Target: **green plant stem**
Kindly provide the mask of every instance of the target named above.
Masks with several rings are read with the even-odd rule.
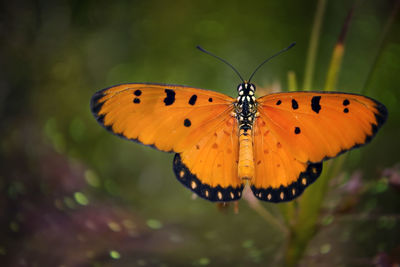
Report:
[[[325,9],[326,4],[326,0],[318,0],[317,7],[314,19],[312,31],[311,33],[309,47],[308,47],[306,63],[305,68],[305,72],[303,84],[303,90],[312,90],[312,84],[315,66],[316,56],[318,50],[318,46],[321,28]]]
[[[297,84],[296,75],[294,71],[289,71],[288,74],[288,90],[291,91],[297,91],[298,89]]]
[[[377,68],[378,63],[380,56],[381,56],[387,42],[388,34],[389,30],[393,24],[398,13],[398,12],[400,5],[400,0],[397,0],[394,4],[392,11],[386,22],[383,30],[378,42],[378,49],[373,61],[372,66],[369,71],[367,75],[367,77],[362,88],[360,92],[362,94],[366,94],[372,79],[372,77]]]
[[[250,207],[251,208],[263,218],[269,225],[273,225],[274,226],[286,237],[288,233],[288,229],[281,219],[280,221],[277,216],[272,215],[266,208],[262,206],[260,202],[253,194],[250,189],[248,184],[247,183],[247,187],[243,192],[243,197],[247,202]]]
[[[259,205],[253,209],[266,221],[270,224],[273,225],[282,232],[285,236],[288,234],[288,230],[283,223],[278,220],[266,209],[260,205]]]
[[[288,232],[288,230],[284,223],[280,221],[277,217],[272,215],[268,210],[261,205],[259,200],[257,199],[250,193],[250,195],[244,197],[251,208],[255,211],[270,225],[274,225],[279,231],[285,235],[283,236],[287,236]]]
[[[336,86],[339,72],[344,52],[344,48],[343,44],[339,43],[335,46],[332,56],[326,80],[326,83],[324,89],[326,91],[333,91]]]
[[[325,85],[324,90],[327,91],[333,91],[336,87],[338,78],[345,49],[344,43],[346,38],[350,23],[353,16],[354,11],[355,7],[355,3],[348,13],[344,24],[341,31],[337,42],[334,49],[331,59],[330,65],[328,71]]]
[[[303,255],[309,242],[314,236],[317,230],[320,212],[325,195],[328,189],[330,179],[340,171],[343,160],[341,157],[340,160],[336,160],[325,165],[325,169],[318,180],[310,187],[305,191],[298,201],[297,217],[292,225],[290,225],[289,239],[287,245],[285,257],[285,266],[296,266]],[[341,67],[341,63],[345,48],[344,43],[354,10],[354,5],[349,12],[341,31],[336,45],[332,54],[331,62],[327,74],[327,78],[325,86],[325,90],[331,90],[335,88]]]

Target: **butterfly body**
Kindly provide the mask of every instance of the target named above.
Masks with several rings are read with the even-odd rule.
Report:
[[[235,116],[238,122],[239,128],[239,150],[238,171],[238,175],[239,179],[251,180],[254,175],[254,166],[253,145],[252,136],[253,122],[255,121],[257,112],[257,108],[255,96],[255,91],[256,87],[252,84],[245,82],[238,86],[238,95],[237,100],[235,104]]]
[[[243,82],[238,87],[238,97],[235,99],[223,94],[202,89],[177,85],[143,83],[123,84],[104,89],[96,93],[91,99],[91,109],[98,122],[109,131],[121,137],[153,147],[159,150],[176,153],[173,163],[173,170],[179,181],[199,196],[207,200],[226,202],[240,199],[245,183],[249,183],[253,192],[258,199],[271,202],[289,201],[301,195],[305,188],[318,178],[322,170],[322,161],[369,142],[386,120],[387,110],[381,103],[365,96],[334,92],[292,92],[271,94],[255,99],[255,88],[254,84]]]

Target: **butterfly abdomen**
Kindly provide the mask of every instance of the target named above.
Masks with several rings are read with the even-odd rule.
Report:
[[[242,129],[241,129],[239,135],[240,133],[239,142],[239,152],[238,171],[238,175],[239,179],[246,179],[250,180],[253,178],[254,174],[254,165],[253,146],[253,142],[252,137],[251,130],[246,131]]]

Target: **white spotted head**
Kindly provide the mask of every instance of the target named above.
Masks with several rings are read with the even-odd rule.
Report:
[[[256,89],[255,85],[251,83],[245,82],[240,84],[239,84],[237,88],[238,94],[240,96],[254,96]]]

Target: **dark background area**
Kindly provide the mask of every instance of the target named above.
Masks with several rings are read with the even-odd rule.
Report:
[[[7,266],[270,266],[290,264],[308,266],[389,266],[400,260],[400,159],[399,155],[400,117],[400,22],[397,13],[399,2],[394,0],[375,1],[288,1],[38,1],[17,0],[0,2],[0,261]],[[249,196],[234,205],[218,206],[205,200],[193,198],[192,193],[177,182],[172,170],[173,155],[161,152],[111,136],[98,125],[89,110],[89,100],[97,90],[123,82],[152,82],[188,85],[213,90],[235,96],[239,79],[232,70],[194,48],[199,45],[227,59],[247,78],[262,60],[296,40],[297,44],[293,49],[270,62],[258,72],[253,81],[262,91],[285,90],[289,87],[288,72],[296,74],[298,88],[302,88],[316,9],[321,2],[325,4],[315,62],[315,69],[310,90],[323,90],[333,51],[350,10],[354,7],[344,43],[345,49],[334,90],[366,94],[385,104],[389,112],[389,119],[372,143],[345,156],[336,174],[331,177],[316,217],[308,220],[315,228],[303,248],[302,256],[290,262],[291,236],[301,234],[294,226],[298,217],[285,218],[287,207],[296,207],[296,203],[287,206],[256,202]]]

